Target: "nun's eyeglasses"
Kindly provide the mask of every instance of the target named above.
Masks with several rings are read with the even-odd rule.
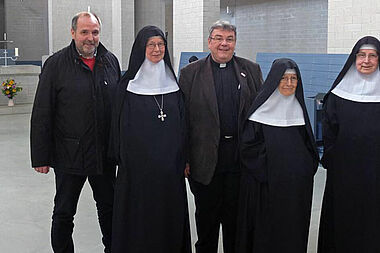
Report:
[[[165,47],[165,43],[161,43],[161,42],[159,43],[150,43],[145,46],[149,49],[153,49],[157,47],[155,46],[158,46],[160,50],[161,49]]]
[[[297,77],[289,77],[291,78],[287,77],[282,77],[280,81],[280,82],[284,83],[288,83],[290,81],[291,83],[295,83],[299,80],[298,79]]]
[[[357,53],[356,55],[357,59],[361,60],[365,60],[366,58],[367,56],[370,61],[374,60],[378,59],[378,55],[376,54],[371,53],[367,55],[368,54],[362,53]]]

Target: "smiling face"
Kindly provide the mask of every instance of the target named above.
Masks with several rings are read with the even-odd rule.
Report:
[[[100,32],[100,26],[97,20],[94,16],[80,16],[77,21],[77,26],[76,30],[71,29],[72,38],[75,42],[76,47],[79,52],[82,56],[86,58],[90,58],[94,56],[94,53],[99,44]]]
[[[356,68],[360,73],[365,74],[370,74],[372,73],[378,68],[379,64],[378,54],[377,54],[376,50],[370,49],[360,49],[358,53],[356,55],[356,59],[355,64]]]
[[[145,55],[148,60],[154,63],[158,63],[159,62],[164,58],[165,52],[165,43],[161,36],[154,36],[149,38],[147,43],[146,46],[146,51]]]
[[[295,93],[298,81],[297,75],[295,74],[284,74],[281,79],[278,87],[281,94],[285,96],[289,96]]]
[[[214,61],[220,63],[225,63],[229,62],[232,58],[235,50],[236,42],[236,38],[235,33],[236,32],[227,30],[219,29],[214,29],[209,38],[208,39],[208,47],[211,53],[211,55]]]

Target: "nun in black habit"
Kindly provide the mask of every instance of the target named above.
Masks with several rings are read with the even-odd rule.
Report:
[[[317,168],[319,159],[307,112],[305,106],[301,76],[297,64],[291,59],[282,58],[274,61],[262,90],[254,101],[244,127],[241,149],[242,173],[238,222],[237,253],[306,253],[310,220],[313,188],[313,178]]]
[[[129,67],[120,84],[114,113],[112,135],[113,156],[118,160],[119,169],[116,182],[113,223],[112,253],[186,253],[191,252],[191,247],[187,199],[184,176],[185,161],[184,154],[184,110],[182,97],[172,68],[164,34],[160,29],[154,26],[146,26],[138,34],[133,45],[129,63]]]
[[[370,36],[366,36],[359,40],[355,45],[342,70],[333,84],[329,92],[325,95],[323,108],[324,112],[323,125],[324,154],[322,158],[322,165],[327,171],[327,178],[322,207],[320,223],[318,249],[318,253],[380,253],[380,247],[380,113],[380,78],[379,63],[380,43],[378,39]]]

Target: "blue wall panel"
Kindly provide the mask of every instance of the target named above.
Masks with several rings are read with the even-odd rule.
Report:
[[[188,64],[189,64],[189,61],[190,57],[195,56],[199,59],[206,57],[209,53],[210,52],[181,52],[180,60],[179,64],[178,75],[179,77],[180,71],[181,69]]]

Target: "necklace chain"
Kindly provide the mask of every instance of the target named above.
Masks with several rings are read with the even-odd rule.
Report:
[[[163,93],[161,96],[161,107],[157,100],[155,96],[155,94],[153,97],[159,109],[160,113],[158,116],[159,119],[163,122],[167,116],[168,115],[164,114],[163,109],[164,104],[163,103]]]
[[[163,93],[161,96],[161,107],[159,104],[157,100],[155,94],[153,97],[160,111],[163,111]]]

